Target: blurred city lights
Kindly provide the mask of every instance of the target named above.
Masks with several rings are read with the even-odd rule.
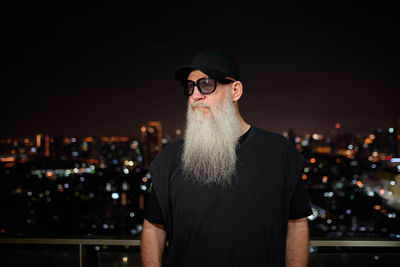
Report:
[[[159,137],[150,146],[144,141],[135,141],[131,138],[109,137],[64,138],[60,140],[54,137],[42,135],[37,138],[9,139],[0,140],[0,145],[6,146],[7,152],[0,155],[0,163],[5,175],[13,172],[15,167],[28,162],[32,167],[26,175],[28,183],[13,187],[11,197],[19,201],[26,201],[29,212],[24,212],[28,217],[20,220],[30,225],[25,229],[34,229],[41,219],[38,211],[34,213],[36,206],[50,207],[62,201],[75,201],[81,205],[92,208],[99,204],[115,209],[115,216],[122,214],[120,221],[111,221],[105,214],[94,218],[89,211],[73,226],[74,230],[88,236],[112,230],[116,233],[122,229],[121,225],[133,224],[136,229],[129,229],[130,234],[137,235],[141,230],[142,208],[135,206],[136,202],[142,201],[145,206],[152,185],[151,176],[148,168],[149,158],[153,158],[158,152],[156,148],[162,148],[179,137],[167,135],[163,138]],[[399,218],[394,210],[400,193],[396,176],[400,171],[400,158],[393,158],[397,150],[393,134],[398,130],[389,128],[388,130],[375,130],[368,133],[348,136],[333,130],[329,137],[315,131],[301,136],[292,131],[284,133],[305,158],[301,180],[310,196],[313,214],[307,218],[314,223],[309,225],[337,238],[362,231],[371,235],[396,237],[399,233],[390,228],[386,222],[397,224]],[[364,219],[360,214],[360,203],[376,216],[373,220],[381,220],[385,228],[367,226]],[[35,163],[36,158],[40,162],[58,160],[62,163],[57,168]],[[59,209],[48,217],[52,220],[58,220],[60,224],[65,216]],[[145,134],[140,138],[155,136],[158,130],[154,127],[145,127]],[[12,232],[8,229],[1,229],[0,234]],[[50,153],[46,154],[45,144],[53,144],[48,147]],[[42,187],[31,186],[30,181],[36,184],[41,183]],[[143,200],[137,201],[137,196],[142,196]],[[392,200],[393,208],[389,205]]]

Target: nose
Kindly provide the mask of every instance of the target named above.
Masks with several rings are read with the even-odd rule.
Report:
[[[192,93],[191,98],[195,101],[201,100],[205,98],[205,95],[204,95],[199,91],[197,86],[195,86],[194,88],[193,95]]]

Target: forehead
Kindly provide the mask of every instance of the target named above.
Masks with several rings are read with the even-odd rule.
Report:
[[[196,81],[201,78],[208,77],[206,74],[199,70],[195,70],[191,72],[188,77],[188,80]]]

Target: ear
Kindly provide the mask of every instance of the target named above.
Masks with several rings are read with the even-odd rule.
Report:
[[[231,89],[231,93],[232,101],[237,102],[240,98],[242,96],[243,90],[243,86],[241,82],[240,81],[236,81],[232,84]]]

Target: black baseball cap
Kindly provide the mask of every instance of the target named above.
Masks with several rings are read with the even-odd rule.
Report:
[[[202,52],[195,56],[190,65],[184,65],[179,67],[175,72],[175,79],[179,81],[183,81],[187,79],[190,73],[195,70],[199,70],[201,71],[210,77],[218,81],[224,80],[225,78],[229,77],[239,81],[241,80],[239,67],[236,61],[223,50],[218,50],[210,49]]]

